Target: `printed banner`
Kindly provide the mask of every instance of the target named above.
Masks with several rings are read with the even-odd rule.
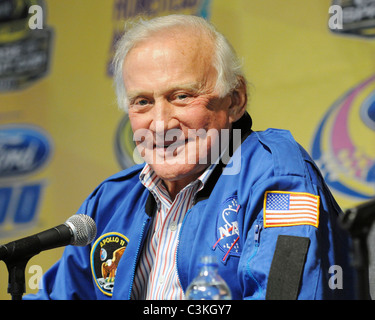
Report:
[[[125,22],[138,16],[151,17],[175,13],[196,14],[210,20],[227,37],[243,60],[244,69],[248,79],[250,96],[248,110],[252,116],[254,130],[263,130],[270,127],[288,129],[316,161],[342,209],[354,206],[375,196],[375,72],[374,59],[375,0],[334,1],[255,0],[93,0],[2,0],[0,4],[0,244],[35,233],[62,223],[77,211],[82,202],[103,179],[142,160],[134,152],[134,142],[127,116],[117,108],[112,76],[111,63],[116,42],[122,34]],[[61,255],[62,249],[54,249],[32,258],[26,270],[26,289],[29,294],[37,289],[37,280]],[[0,263],[0,299],[8,299],[6,267]],[[95,279],[107,278],[95,269]]]

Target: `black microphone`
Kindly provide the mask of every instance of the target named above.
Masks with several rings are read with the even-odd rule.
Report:
[[[0,259],[7,263],[23,259],[29,258],[43,251],[69,245],[80,246],[85,246],[93,241],[96,235],[96,224],[92,218],[83,214],[76,214],[69,218],[65,223],[50,229],[31,236],[26,237],[0,246]]]

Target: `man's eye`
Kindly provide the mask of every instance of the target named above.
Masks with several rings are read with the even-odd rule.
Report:
[[[189,96],[186,94],[179,94],[178,96],[177,94],[177,99],[182,100],[187,99]]]
[[[137,99],[135,102],[136,105],[145,106],[149,104],[149,101],[146,99]]]

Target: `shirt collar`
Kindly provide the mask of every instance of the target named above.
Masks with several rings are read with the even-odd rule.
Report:
[[[156,175],[156,174],[149,164],[146,163],[144,167],[139,176],[141,182],[150,192],[154,193],[161,190],[165,192],[166,191],[161,178]],[[188,185],[183,189],[189,188],[198,184],[197,192],[203,189],[206,183],[217,164],[218,163],[214,163],[207,167],[205,171],[194,181]]]

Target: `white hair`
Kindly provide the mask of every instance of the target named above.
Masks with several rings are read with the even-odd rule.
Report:
[[[158,17],[148,20],[140,19],[125,26],[125,33],[118,42],[113,62],[114,74],[114,80],[118,104],[119,108],[125,111],[128,111],[128,101],[123,79],[123,63],[127,55],[136,44],[149,38],[160,31],[177,27],[191,28],[195,28],[204,33],[213,41],[215,50],[212,62],[217,72],[217,77],[215,90],[222,98],[236,88],[241,80],[246,81],[242,71],[242,64],[231,45],[224,36],[215,29],[215,27],[203,18],[191,15],[180,15],[176,14],[172,15]]]

